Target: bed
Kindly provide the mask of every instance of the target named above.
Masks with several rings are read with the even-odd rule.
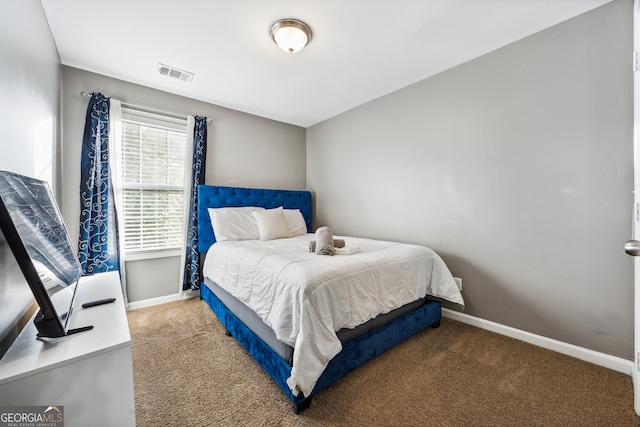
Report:
[[[313,396],[350,372],[425,328],[438,327],[441,317],[441,298],[464,305],[454,280],[443,261],[430,249],[419,246],[348,237],[343,238],[352,246],[362,251],[354,255],[319,256],[309,251],[309,243],[314,237],[311,224],[312,202],[311,192],[200,185],[198,189],[198,249],[201,255],[201,275],[200,296],[211,308],[226,329],[247,351],[292,401],[295,414],[309,407]],[[227,241],[216,242],[212,219],[213,211],[228,207],[258,209],[264,209],[263,213],[273,213],[281,207],[291,213],[298,210],[303,229],[294,236],[282,239]],[[396,279],[404,285],[390,294],[385,287]],[[405,275],[419,283],[414,287],[405,286]],[[370,291],[368,286],[380,279],[383,286],[377,285]],[[301,291],[298,284],[303,282],[306,287]],[[355,271],[352,263],[359,266]]]

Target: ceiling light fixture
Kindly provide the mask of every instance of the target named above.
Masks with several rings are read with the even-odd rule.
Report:
[[[304,22],[294,19],[281,19],[273,24],[271,28],[271,35],[275,43],[284,51],[290,53],[295,53],[300,51],[308,44],[311,39],[311,30]]]

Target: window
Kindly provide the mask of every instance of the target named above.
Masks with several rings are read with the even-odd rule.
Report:
[[[122,114],[121,169],[120,182],[123,200],[121,210],[123,217],[124,231],[119,232],[124,241],[124,254],[131,254],[154,251],[178,250],[181,246],[184,209],[184,167],[187,136],[186,121],[144,112],[123,108]]]

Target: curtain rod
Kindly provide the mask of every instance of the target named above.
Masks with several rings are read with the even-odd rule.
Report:
[[[187,119],[187,115],[178,114],[150,108],[127,103],[121,101],[121,106],[141,110],[147,112],[154,113],[181,119]],[[85,98],[91,98],[91,93],[86,91],[81,91],[81,96]],[[212,120],[208,118],[207,120],[207,124],[211,124]]]

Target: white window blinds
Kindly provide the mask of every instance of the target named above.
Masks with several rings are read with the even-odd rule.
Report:
[[[186,131],[186,121],[130,109],[123,108],[121,152],[121,185],[123,196],[122,215],[123,213],[124,235],[124,253],[176,249],[181,248],[183,216],[184,167],[187,136]]]

